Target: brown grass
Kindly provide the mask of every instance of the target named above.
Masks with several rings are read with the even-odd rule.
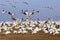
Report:
[[[9,35],[0,34],[0,40],[60,40],[60,34],[58,35],[56,35],[52,36],[54,35],[44,34],[43,32],[39,32],[36,34],[30,34],[32,33],[24,34],[7,34]]]

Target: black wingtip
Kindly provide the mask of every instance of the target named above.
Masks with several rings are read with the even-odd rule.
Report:
[[[12,18],[12,20],[17,20],[14,18]]]
[[[38,13],[40,12],[38,11],[37,11]]]
[[[11,14],[9,11],[8,14]]]
[[[4,11],[3,9],[2,11]]]

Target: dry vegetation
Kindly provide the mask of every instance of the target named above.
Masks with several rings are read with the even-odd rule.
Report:
[[[0,34],[0,40],[60,40],[60,34],[58,35],[54,35],[44,34],[43,32],[39,32],[36,34],[30,34],[32,33],[24,34],[7,34],[9,35]]]

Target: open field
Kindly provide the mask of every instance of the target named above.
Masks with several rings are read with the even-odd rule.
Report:
[[[24,34],[7,34],[9,35],[0,34],[0,40],[60,40],[60,34],[58,35],[56,35],[52,36],[54,35],[45,34],[41,32],[36,33],[38,34],[30,34],[32,33]]]

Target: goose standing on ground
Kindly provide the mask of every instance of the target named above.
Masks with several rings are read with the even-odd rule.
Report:
[[[9,31],[5,31],[7,32],[3,32],[2,34],[10,34],[12,32]]]

